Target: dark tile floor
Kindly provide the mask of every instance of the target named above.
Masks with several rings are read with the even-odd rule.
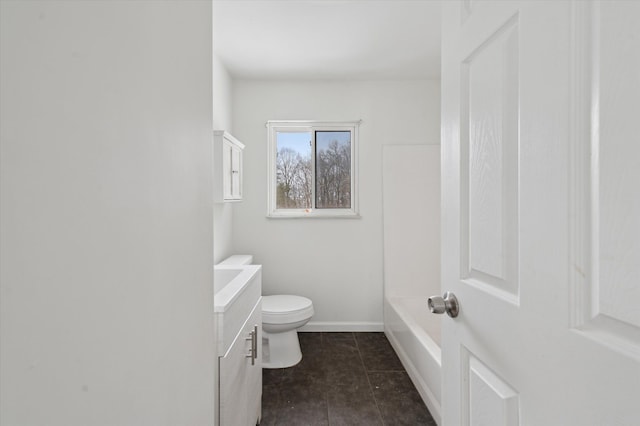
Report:
[[[281,425],[303,426],[310,425],[412,425],[436,425],[391,346],[383,333],[298,333],[304,360],[296,366],[285,369],[263,369],[262,426]]]

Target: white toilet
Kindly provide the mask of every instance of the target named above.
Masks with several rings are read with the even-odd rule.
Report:
[[[305,297],[290,295],[273,295],[271,296],[263,296],[262,301],[263,345],[263,368],[284,368],[293,366],[300,362],[302,357],[297,333],[297,329],[303,326],[310,320],[314,313],[312,301]]]
[[[314,313],[312,301],[305,297],[290,295],[272,295],[262,297],[262,340],[263,368],[284,368],[293,366],[300,362],[302,357],[297,333],[297,329],[303,326],[310,320]],[[253,260],[252,255],[234,255],[224,260],[220,265],[242,265],[251,264]]]

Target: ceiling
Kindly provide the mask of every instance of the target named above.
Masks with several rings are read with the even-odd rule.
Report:
[[[436,0],[213,0],[214,51],[234,78],[245,79],[438,79],[440,75],[440,2]]]

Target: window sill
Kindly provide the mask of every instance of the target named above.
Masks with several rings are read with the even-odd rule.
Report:
[[[293,211],[275,211],[267,214],[267,218],[272,219],[357,219],[361,218],[358,212],[351,210],[335,210],[323,211],[313,210],[309,211],[301,210],[297,210]]]

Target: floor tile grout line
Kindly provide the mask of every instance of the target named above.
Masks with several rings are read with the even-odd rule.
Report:
[[[385,421],[382,415],[377,399],[373,390],[373,386],[372,386],[366,366],[365,366],[361,351],[360,350],[360,346],[357,339],[355,335],[353,335],[356,344],[356,348],[361,361],[366,378],[369,385],[369,389],[373,398],[379,417],[383,426],[385,426]]]

